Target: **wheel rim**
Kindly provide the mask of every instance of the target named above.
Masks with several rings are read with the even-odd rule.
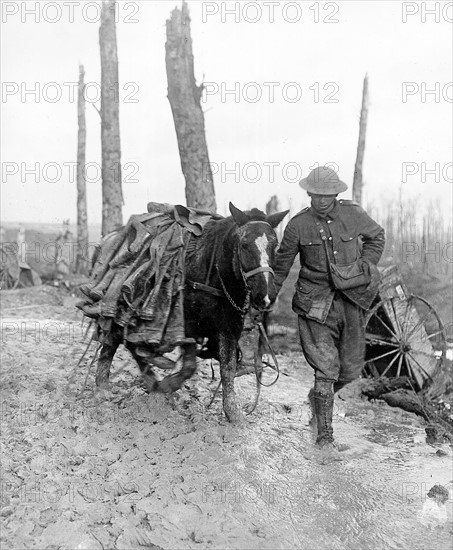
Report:
[[[368,314],[366,320],[366,339],[367,345],[365,366],[363,372],[365,376],[380,377],[387,376],[392,377],[409,376],[419,390],[430,384],[440,368],[446,357],[446,344],[445,329],[439,315],[425,299],[415,295],[409,295],[403,299],[399,297],[393,297],[376,304]]]

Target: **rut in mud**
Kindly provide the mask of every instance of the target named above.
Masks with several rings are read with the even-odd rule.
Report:
[[[2,495],[1,510],[3,547],[51,549],[214,548],[415,548],[450,549],[453,532],[452,505],[452,448],[449,444],[427,445],[424,420],[380,402],[369,402],[360,396],[360,380],[341,392],[334,413],[334,428],[337,439],[348,446],[341,462],[324,463],[313,447],[313,436],[308,426],[307,395],[313,375],[299,353],[279,357],[283,375],[275,386],[262,390],[260,403],[243,428],[231,427],[222,414],[220,393],[210,408],[205,408],[219,379],[212,382],[210,364],[201,362],[197,374],[171,398],[146,394],[138,370],[126,350],[120,350],[113,363],[111,392],[96,392],[93,367],[87,376],[90,357],[74,368],[84,349],[80,319],[74,309],[75,298],[64,291],[45,287],[3,293],[2,348]],[[254,398],[254,376],[244,376],[236,382],[243,404]],[[434,485],[440,485],[439,491],[428,494]]]

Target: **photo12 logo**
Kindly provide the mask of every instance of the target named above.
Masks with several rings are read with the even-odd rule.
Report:
[[[322,23],[331,24],[340,22],[338,16],[340,9],[339,5],[335,2],[325,2],[303,3],[299,1],[285,2],[275,1],[253,2],[239,2],[214,1],[210,2],[202,2],[202,22],[206,23],[210,21],[219,21],[222,23],[243,23],[254,24],[260,21],[270,23],[281,21],[292,24],[301,22]]]
[[[409,97],[413,100],[418,100],[422,103],[439,103],[444,102],[453,103],[453,81],[443,83],[439,82],[425,83],[427,82],[402,82],[402,102],[407,103]]]
[[[41,342],[73,344],[81,339],[81,334],[80,323],[70,322],[65,322],[54,320],[44,320],[16,321],[10,320],[1,322],[1,343],[5,344],[10,341],[19,339],[22,343],[31,342],[37,343]]]
[[[226,161],[215,162],[205,163],[202,170],[202,177],[203,181],[207,181],[213,176],[222,183],[241,183],[246,183],[255,184],[259,182],[268,183],[278,183],[283,181],[293,184],[299,182],[303,176],[319,166],[318,162],[306,168],[302,167],[300,163],[296,162],[288,162],[284,164],[277,161],[271,161],[257,162],[253,161],[240,163],[241,162],[230,163]],[[333,169],[337,174],[339,171],[339,165],[334,162],[328,162],[323,165]]]
[[[18,499],[20,504],[26,504],[41,503],[54,504],[64,499],[73,504],[78,494],[86,501],[91,502],[101,502],[112,500],[119,495],[125,495],[121,501],[126,502],[135,503],[138,499],[138,494],[139,489],[138,485],[134,482],[115,480],[107,482],[93,482],[85,480],[66,482],[60,483],[51,479],[46,480],[19,484],[4,481],[1,485],[1,493],[2,499]]]
[[[37,1],[33,2],[29,1],[2,1],[1,5],[2,23],[18,21],[22,23],[43,23],[54,24],[62,21],[72,23],[80,21],[84,21],[88,23],[98,23],[101,21],[102,7],[102,2],[90,1],[71,1],[55,2]],[[139,12],[139,2],[116,2],[110,5],[110,9],[114,9],[115,19],[115,23],[139,23],[137,16]]]
[[[60,403],[52,400],[47,400],[44,402],[23,402],[11,404],[3,401],[0,409],[1,421],[7,423],[10,427],[19,426],[31,426],[55,423],[61,423],[65,424],[72,423],[79,425],[93,426],[94,424],[103,425],[110,423],[117,423],[125,420],[121,417],[123,410],[115,403],[104,402],[91,406],[84,405],[79,402],[64,402]],[[46,387],[51,388],[52,381]]]
[[[428,180],[433,182],[438,183],[444,180],[449,184],[453,183],[453,162],[444,163],[436,162],[428,167],[428,162],[419,162],[407,161],[402,163],[402,183],[407,183],[410,177],[416,176],[417,180],[427,184]]]
[[[240,503],[251,504],[259,502],[264,503],[269,506],[275,505],[280,506],[285,506],[293,511],[303,506],[319,503],[336,502],[341,493],[341,487],[334,483],[309,483],[303,480],[297,483],[272,481],[268,482],[255,481],[245,482],[207,482],[202,484],[202,502],[216,504],[225,503]]]
[[[78,99],[78,82],[65,82],[61,83],[54,81],[44,83],[38,82],[24,82],[4,81],[2,84],[2,103],[6,103],[14,101],[19,101],[22,103],[32,102],[37,103],[57,103],[61,102],[76,103]],[[119,88],[118,83],[111,84],[108,89],[106,95],[110,96],[111,100],[117,103],[139,103],[139,99],[137,95],[139,91],[139,85],[135,82],[127,82]],[[102,93],[101,86],[98,82],[88,82],[84,84],[83,93],[83,98],[86,103],[96,104],[100,102]]]
[[[401,493],[402,503],[407,503],[416,500],[423,502],[430,498],[438,501],[443,504],[447,502],[453,502],[453,483],[451,481],[445,484],[439,484],[431,485],[424,482],[420,483],[414,482],[406,482],[401,485]]]
[[[52,183],[67,182],[72,183],[76,182],[79,163],[73,161],[61,162],[55,162],[51,161],[46,163],[36,162],[32,163],[20,162],[6,161],[2,163],[2,183],[8,183],[11,181],[16,181],[20,178],[21,183]],[[115,164],[107,169],[111,171],[115,182],[121,181],[124,184],[140,182],[135,176],[139,173],[139,165],[134,162],[127,162],[123,164]],[[102,166],[96,162],[88,162],[83,165],[82,169],[84,178],[87,183],[97,183],[102,181]]]
[[[411,22],[434,23],[439,23],[444,22],[449,23],[453,23],[453,2],[438,1],[434,2],[402,2],[402,22],[405,23]]]
[[[311,101],[314,103],[339,103],[338,94],[340,90],[338,83],[332,81],[323,83],[317,82],[305,85],[298,82],[275,82],[268,81],[264,82],[203,82],[202,103],[206,103],[210,98],[214,98],[223,103],[231,102],[238,103],[242,102],[251,103],[266,102],[271,104],[277,101],[281,101],[289,103],[297,103],[301,101]]]

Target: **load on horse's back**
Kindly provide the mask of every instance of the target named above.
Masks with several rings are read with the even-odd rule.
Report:
[[[174,392],[196,371],[196,355],[218,359],[220,365],[224,412],[230,421],[240,420],[241,416],[234,389],[238,352],[238,343],[243,327],[244,317],[250,306],[260,311],[268,310],[276,298],[273,268],[277,239],[274,229],[286,215],[287,211],[267,216],[259,210],[242,211],[230,204],[231,216],[226,218],[181,206],[149,204],[147,214],[132,217],[124,228],[105,240],[101,248],[89,283],[80,287],[87,300],[77,305],[87,316],[96,319],[96,338],[102,345],[96,373],[96,383],[100,386],[107,384],[113,357],[120,343],[124,344],[137,361],[149,390]],[[163,354],[172,350],[179,345],[183,351],[183,365],[180,371],[166,376],[159,382],[152,367],[170,368]]]

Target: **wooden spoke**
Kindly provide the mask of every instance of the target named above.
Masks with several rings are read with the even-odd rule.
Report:
[[[393,297],[384,299],[375,305],[366,318],[366,334],[367,356],[375,353],[377,357],[371,357],[367,360],[365,373],[369,376],[386,376],[391,371],[390,376],[408,375],[414,379],[420,388],[427,383],[432,381],[445,359],[447,349],[444,326],[438,314],[424,298],[409,294],[405,299]]]
[[[431,338],[435,337],[441,334],[444,334],[446,330],[442,329],[434,333],[430,334],[427,333],[428,339],[431,340]]]
[[[407,321],[409,310],[410,312],[410,304],[412,301],[412,297],[410,297],[408,301],[406,303],[406,308],[404,316],[404,319],[402,323],[403,331]]]
[[[399,338],[401,338],[403,331],[399,321],[398,314],[395,308],[394,301],[395,300],[391,299],[391,303],[394,316]]]
[[[394,336],[396,340],[399,340],[399,338],[397,334],[385,323],[381,317],[376,314],[375,317],[375,318],[379,320],[382,325]]]
[[[403,358],[403,354],[402,353],[399,357],[398,367],[397,370],[396,377],[398,378],[400,376],[402,365]]]
[[[372,343],[370,344],[386,345],[394,347],[399,347],[399,343],[396,343],[391,340],[386,340],[376,336],[371,335],[367,335],[366,338],[367,342]]]
[[[371,361],[376,361],[385,357],[391,354],[396,353],[399,351],[399,348],[390,351],[377,357],[373,357],[368,360]]]
[[[431,381],[432,379],[432,378],[430,374],[426,372],[426,371],[423,367],[417,360],[415,357],[414,358],[410,352],[408,354],[411,359],[417,364],[422,373],[426,375]]]
[[[373,362],[374,361],[369,361],[371,362],[367,363],[370,373],[375,377],[379,377],[379,372]]]
[[[406,339],[409,340],[414,333],[423,325],[424,325],[429,316],[433,313],[432,312],[431,310],[420,320],[419,320],[409,333],[406,335]]]
[[[387,373],[394,363],[399,356],[400,355],[396,355],[391,361],[384,371],[381,375],[381,377],[384,377],[386,373]]]
[[[416,348],[412,347],[410,351],[416,354],[422,355],[428,358],[434,358],[438,359],[438,358],[435,354],[435,353],[430,354],[425,351],[421,350],[419,350]]]

